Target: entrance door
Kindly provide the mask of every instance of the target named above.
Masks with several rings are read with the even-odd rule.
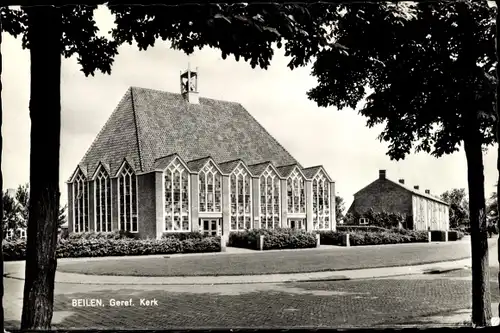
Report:
[[[222,230],[221,219],[201,219],[200,231],[205,234],[208,234],[214,236],[219,236],[222,234]]]
[[[294,229],[304,229],[305,225],[305,224],[303,219],[289,219],[288,224],[289,224],[289,228]]]

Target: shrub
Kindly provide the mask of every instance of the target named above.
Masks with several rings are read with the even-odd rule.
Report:
[[[464,233],[461,232],[456,230],[451,230],[449,231],[448,232],[448,241],[456,241],[462,239],[464,237]]]
[[[446,237],[446,235],[447,231],[437,230],[431,230],[431,241],[445,241]]]
[[[228,246],[253,249],[257,249],[258,240],[261,235],[264,235],[263,250],[280,249],[307,248],[316,247],[316,241],[315,234],[300,230],[285,228],[278,228],[276,229],[256,229],[230,233]]]
[[[133,234],[127,231],[120,230],[116,230],[112,232],[94,232],[94,231],[79,233],[70,233],[68,238],[71,240],[86,239],[131,239],[135,238]]]
[[[419,242],[427,242],[428,235],[426,231],[410,231],[402,229],[401,230],[398,229],[394,230],[390,230],[373,232],[361,231],[348,232],[349,236],[350,244],[352,246],[367,245],[388,244],[410,243]],[[342,238],[347,232],[341,231],[333,232],[335,231],[320,231],[320,243],[326,245],[335,245],[342,246]]]
[[[204,234],[200,232],[197,232],[194,231],[190,232],[180,232],[170,233],[166,232],[162,234],[162,239],[173,238],[180,240],[186,240],[193,239],[200,240],[208,237],[212,237],[212,236],[208,234]]]
[[[340,226],[342,225],[337,225],[337,231],[352,232],[363,231],[374,232],[378,232],[387,231],[388,229],[376,226],[355,225],[348,225]]]
[[[319,231],[320,237],[320,244],[327,245],[334,245],[341,246],[342,244],[342,236],[348,232],[342,231]],[[336,230],[339,230],[338,226]]]
[[[59,240],[56,252],[58,258],[98,257],[107,256],[117,256],[138,255],[161,254],[190,253],[217,252],[221,252],[220,241],[220,237],[206,237],[202,239],[188,239],[182,240],[171,238],[158,240],[154,239],[137,239],[123,238],[117,239],[111,238],[106,236],[97,238],[97,237],[65,239]],[[21,260],[25,260],[26,244],[24,240],[12,242],[3,241],[4,261]]]

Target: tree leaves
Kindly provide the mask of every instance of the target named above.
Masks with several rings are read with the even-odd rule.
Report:
[[[389,144],[388,155],[393,159],[402,159],[413,150],[427,152],[437,156],[455,152],[466,134],[464,115],[473,110],[480,121],[484,146],[495,142],[493,132],[495,79],[481,67],[495,62],[496,56],[494,46],[494,10],[489,7],[486,1],[463,1],[455,3],[401,3],[353,4],[344,8],[344,14],[340,15],[332,34],[333,40],[328,46],[317,53],[312,72],[319,84],[308,92],[308,97],[323,107],[334,106],[340,109],[347,107],[355,108],[360,101],[367,100],[360,113],[368,118],[367,125],[386,124],[379,138]],[[375,93],[365,97],[365,89],[368,85]],[[469,101],[464,103],[465,95]]]

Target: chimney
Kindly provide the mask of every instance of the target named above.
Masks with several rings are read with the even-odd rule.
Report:
[[[426,194],[430,194],[430,190],[428,189],[426,189],[425,192]]]
[[[189,62],[188,65],[188,69],[184,73],[180,72],[180,83],[181,93],[184,98],[188,103],[195,104],[199,104],[199,96],[197,87],[198,85],[198,67],[195,71],[191,71]]]
[[[415,190],[419,190],[419,185],[415,185],[414,188]]]
[[[404,179],[399,179],[399,183],[401,184],[405,184],[405,183]]]
[[[386,170],[379,170],[379,179],[386,179]]]

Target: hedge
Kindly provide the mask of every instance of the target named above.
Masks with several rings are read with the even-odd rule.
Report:
[[[387,231],[388,229],[376,226],[353,225],[337,225],[336,229],[340,232],[340,231],[351,232],[363,231],[372,232],[378,232]]]
[[[228,246],[235,247],[252,249],[257,250],[258,244],[258,240],[262,234],[264,238],[263,250],[282,249],[316,248],[316,235],[303,230],[284,228],[278,228],[276,229],[256,229],[230,233]]]
[[[173,238],[180,240],[190,240],[188,239],[200,240],[205,238],[212,237],[211,235],[193,231],[194,232],[180,232],[170,233],[166,232],[162,234],[162,239]]]
[[[389,230],[381,232],[367,232],[365,231],[349,232],[349,240],[351,246],[367,245],[388,244],[413,243],[418,242],[428,242],[428,231],[411,231],[402,229],[398,230]],[[333,245],[342,246],[342,238],[348,232],[338,231],[319,231],[320,237],[320,243],[326,245]]]
[[[124,238],[120,239],[106,238],[102,237],[98,238],[61,239],[58,244],[56,254],[58,258],[98,257],[109,256],[121,256],[140,255],[163,254],[188,253],[221,252],[220,237],[205,237],[201,239],[186,239],[182,240],[171,238],[158,240],[154,239],[130,239]],[[4,261],[20,260],[24,260],[26,251],[26,242],[23,240],[18,240],[13,242],[3,241]]]
[[[448,231],[448,241],[456,241],[462,239],[464,237],[464,233],[456,230],[450,230],[452,231]]]

